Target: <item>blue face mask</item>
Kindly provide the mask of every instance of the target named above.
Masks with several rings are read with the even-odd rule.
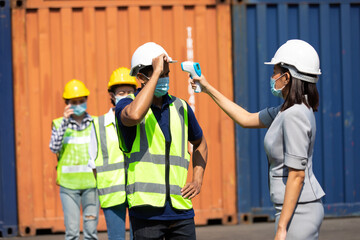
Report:
[[[158,80],[154,94],[157,97],[161,97],[163,96],[168,92],[169,88],[169,77],[162,77],[164,78],[159,78]]]
[[[284,74],[281,75],[281,76],[276,79],[273,79],[271,76],[270,81],[271,91],[274,96],[283,98],[282,91],[282,90],[285,86],[280,89],[275,89],[275,82],[283,76]]]
[[[116,106],[118,102],[122,99],[128,97],[126,96],[115,96],[115,104]]]
[[[72,109],[74,110],[74,114],[78,116],[80,116],[86,111],[87,107],[87,102],[77,105],[72,105],[71,108]]]

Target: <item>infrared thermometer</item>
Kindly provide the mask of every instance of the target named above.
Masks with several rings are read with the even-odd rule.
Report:
[[[184,61],[186,62],[182,62],[181,65],[182,71],[188,72],[189,73],[191,78],[193,79],[193,77],[200,77],[201,75],[201,71],[200,64],[196,62],[188,61]],[[201,92],[200,82],[196,82],[196,88],[194,91],[194,92],[199,93]]]

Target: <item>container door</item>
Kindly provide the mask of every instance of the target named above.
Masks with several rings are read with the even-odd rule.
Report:
[[[12,66],[11,19],[11,14],[10,1],[6,0],[4,1],[0,1],[0,79],[0,108],[2,112],[0,119],[0,238],[16,236],[18,233],[17,223],[18,224],[17,216],[16,181],[15,145],[14,130],[14,117],[13,86]]]
[[[302,39],[310,43],[319,52],[322,74],[317,85],[320,96],[320,106],[319,111],[315,113],[317,127],[316,140],[313,159],[315,175],[327,194],[323,199],[326,216],[343,216],[358,215],[360,208],[360,175],[356,173],[360,166],[358,159],[360,152],[360,124],[360,109],[357,98],[360,87],[359,77],[360,55],[360,5],[354,1],[344,1],[335,4],[330,1],[312,2],[282,1],[247,1],[243,3],[234,4],[232,8],[233,34],[234,78],[235,98],[236,102],[252,112],[256,112],[266,107],[277,106],[283,102],[271,94],[269,81],[273,71],[272,67],[264,65],[264,61],[270,61],[277,49],[289,39]],[[238,206],[240,218],[244,221],[250,221],[256,219],[274,219],[274,210],[269,199],[268,180],[268,165],[263,146],[263,141],[266,130],[253,130],[243,129],[236,126],[236,136],[238,187]]]
[[[194,94],[188,83],[188,74],[181,71],[180,62],[190,60],[200,63],[202,71],[215,86],[232,99],[233,94],[232,73],[231,9],[228,1],[203,0],[171,1],[133,1],[127,0],[105,1],[17,0],[12,10],[13,31],[16,143],[19,208],[19,230],[21,235],[33,235],[43,229],[53,231],[64,231],[63,216],[58,187],[55,182],[56,176],[55,168],[57,163],[56,157],[49,149],[52,120],[63,115],[65,105],[62,95],[65,83],[74,78],[84,81],[90,91],[88,102],[88,112],[93,115],[101,115],[107,113],[111,106],[107,90],[107,86],[111,73],[119,67],[130,67],[131,57],[136,48],[148,41],[153,41],[163,46],[172,58],[178,60],[178,64],[172,64],[170,70],[170,94],[185,99],[194,110],[208,143],[209,157],[201,194],[193,200],[196,224],[219,223],[236,223],[236,192],[234,126],[232,121],[205,94]],[[99,230],[106,230],[104,215],[100,215]],[[190,170],[189,181],[193,177]]]

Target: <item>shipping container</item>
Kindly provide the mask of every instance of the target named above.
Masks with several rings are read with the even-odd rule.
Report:
[[[63,216],[58,187],[55,183],[56,175],[55,169],[57,161],[55,156],[49,149],[52,119],[62,116],[65,105],[61,95],[66,82],[74,78],[84,81],[90,91],[88,102],[88,113],[95,115],[105,114],[111,106],[107,91],[107,83],[113,70],[121,66],[130,67],[131,56],[137,47],[146,42],[153,41],[163,46],[172,58],[180,62],[170,66],[170,93],[187,100],[194,109],[208,143],[209,157],[201,194],[194,199],[195,219],[196,224],[218,223],[229,224],[237,222],[236,199],[235,154],[235,134],[233,122],[204,94],[194,94],[188,86],[188,74],[181,71],[180,61],[190,60],[200,62],[202,71],[214,85],[230,98],[233,99],[232,68],[231,10],[229,1],[201,0],[170,1],[160,0],[151,1],[141,0],[88,1],[36,0],[18,0],[12,2],[12,25],[16,146],[19,225],[19,235],[33,235],[45,229],[53,232],[64,231]],[[101,215],[98,230],[106,229],[103,215]],[[192,171],[188,171],[191,180]]]
[[[280,98],[273,97],[270,90],[270,77],[273,71],[272,67],[263,65],[265,61],[269,61],[280,46],[290,39],[302,39],[310,43],[319,53],[322,74],[317,85],[320,96],[320,106],[319,111],[315,113],[317,128],[313,162],[315,175],[326,193],[323,199],[326,217],[334,217],[360,215],[360,163],[359,159],[360,151],[360,106],[357,99],[360,89],[359,73],[360,59],[360,1],[282,1],[278,0],[260,1],[249,1],[234,1],[232,6],[234,73],[235,101],[251,112],[256,112],[269,106],[278,106],[281,102]],[[263,141],[266,130],[249,130],[236,126],[236,149],[237,167],[238,211],[241,222],[274,219],[274,211],[269,198],[268,181],[268,167],[266,155],[263,146]]]
[[[16,187],[16,174],[15,151],[14,113],[13,88],[11,40],[11,19],[10,0],[0,2],[0,85],[0,108],[2,112],[0,119],[0,238],[16,236],[18,233]]]

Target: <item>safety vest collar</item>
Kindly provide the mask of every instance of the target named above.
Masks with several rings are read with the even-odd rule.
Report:
[[[94,119],[91,115],[86,112],[85,113],[84,118],[82,120],[81,125],[85,125],[87,121],[88,122],[92,122]],[[69,122],[72,124],[76,124],[79,125],[79,124],[71,115],[69,118]]]
[[[115,127],[115,115],[113,111],[113,108],[109,108],[111,109],[104,115],[104,126],[109,126],[107,125],[113,124]]]

